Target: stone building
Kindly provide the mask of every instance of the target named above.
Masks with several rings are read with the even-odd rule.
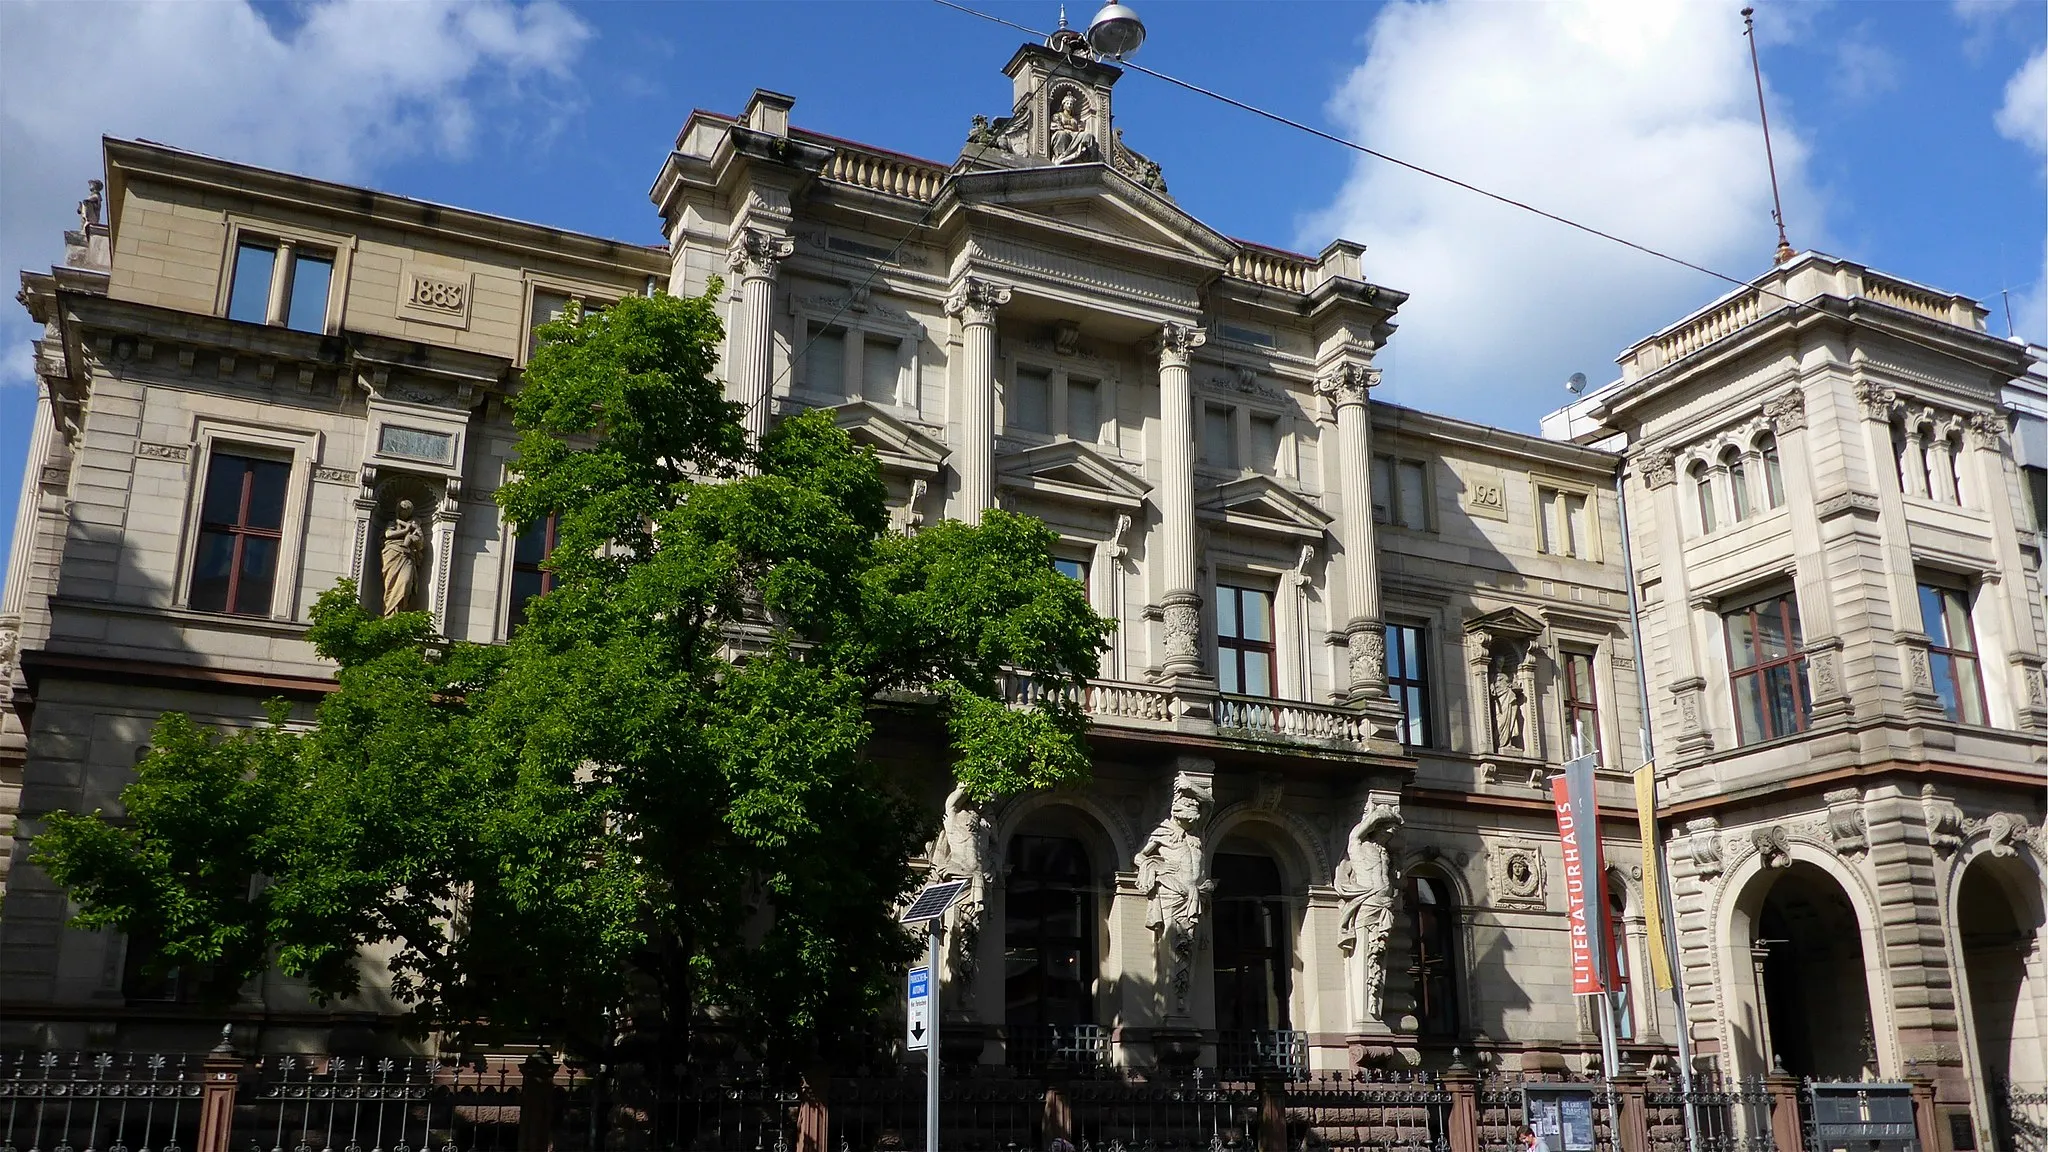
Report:
[[[754,429],[818,406],[876,450],[903,531],[1001,506],[1041,516],[1060,536],[1059,565],[1120,621],[1101,676],[1087,691],[1096,779],[1085,787],[974,809],[941,776],[903,770],[946,817],[930,863],[972,880],[975,896],[953,938],[945,1033],[965,1057],[1023,1066],[1057,1056],[1139,1065],[1440,1065],[1460,1050],[1498,1069],[1585,1069],[1599,1051],[1590,1004],[1571,995],[1561,862],[1547,778],[1580,750],[1597,753],[1624,1047],[1637,1060],[1669,1060],[1679,1021],[1649,971],[1641,849],[1628,775],[1657,731],[1695,1037],[1703,1059],[1749,1069],[1762,1034],[1741,1025],[1751,939],[1785,913],[1750,880],[1759,864],[1810,886],[1862,869],[1918,919],[1856,905],[1894,972],[1879,1029],[1877,1072],[1962,1047],[1948,909],[1983,904],[1993,875],[2025,897],[2002,932],[2039,931],[2039,534],[2021,526],[2010,434],[1991,435],[2000,387],[2025,358],[1982,332],[1981,312],[1953,299],[1942,318],[1914,311],[1925,290],[1858,270],[1826,272],[1850,304],[1768,316],[1753,300],[1740,325],[1720,305],[1633,350],[1584,422],[1596,444],[1532,437],[1372,401],[1376,352],[1394,338],[1404,293],[1372,282],[1362,247],[1337,240],[1312,258],[1224,237],[1180,210],[1159,168],[1126,144],[1110,106],[1118,69],[1082,59],[1061,35],[1015,52],[1006,115],[975,118],[966,146],[941,164],[796,129],[793,99],[757,91],[738,116],[695,113],[653,188],[667,244],[640,248],[121,140],[106,142],[106,223],[89,206],[70,259],[24,280],[43,391],[0,627],[20,639],[6,750],[24,774],[0,943],[1,1027],[55,1035],[138,1028],[137,1020],[177,1021],[176,988],[145,987],[126,962],[126,941],[64,928],[65,900],[24,858],[38,816],[55,808],[111,808],[151,724],[167,708],[227,726],[257,722],[264,699],[318,699],[330,676],[303,639],[312,599],[353,574],[375,603],[431,611],[447,636],[501,640],[543,587],[546,527],[505,524],[490,498],[509,462],[513,394],[535,322],[568,306],[599,307],[630,292],[698,293],[723,278],[726,374]],[[1939,406],[1968,476],[1961,505],[1899,495],[1851,448],[1856,385],[1890,379],[1850,351],[1863,330],[1906,323],[1955,361],[1899,367],[1895,403]],[[1885,565],[1943,534],[1926,563],[2000,608],[1980,626],[1983,715],[1950,722],[1937,692],[1906,698],[1899,669],[1962,659],[1953,634],[1908,630]],[[1742,690],[1702,653],[1723,642],[1719,614],[1791,588],[1832,604],[1827,623],[1809,608],[1804,647],[1751,678],[1794,676],[1793,727],[1736,729],[1731,693]],[[375,989],[339,1013],[310,1011],[285,980],[250,989],[242,1007],[274,1028],[317,1032],[383,1010]],[[1637,668],[1618,481],[1625,473],[1650,667]],[[1721,534],[1670,519],[1695,458],[1703,462]],[[1754,492],[1740,517],[1712,429],[1736,450]],[[1818,257],[1775,272],[1820,292]]]
[[[1810,252],[1625,351],[1621,378],[1546,424],[1627,452],[1626,489],[1659,762],[1663,821],[1695,1050],[1742,1073],[1773,1067],[1820,1078],[1934,1076],[1949,1112],[1981,1127],[1997,1080],[2039,1085],[2048,1074],[2048,965],[2043,952],[2044,765],[2048,754],[2041,563],[2048,456],[2048,388],[2040,349],[1989,335],[1977,303]]]

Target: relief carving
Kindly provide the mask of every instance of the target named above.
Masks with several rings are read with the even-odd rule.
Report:
[[[1166,651],[1170,660],[1196,661],[1199,657],[1199,617],[1196,603],[1187,602],[1168,603],[1164,609],[1164,626]]]
[[[1856,393],[1867,414],[1874,419],[1889,420],[1898,404],[1897,393],[1891,389],[1871,382],[1857,384]]]
[[[1642,478],[1646,486],[1654,490],[1670,485],[1675,480],[1675,454],[1667,449],[1649,453],[1643,458],[1640,464]]]
[[[1546,900],[1545,867],[1542,852],[1533,845],[1510,842],[1502,842],[1488,846],[1488,870],[1489,890],[1496,904],[1542,906]]]
[[[1963,844],[1964,820],[1962,811],[1955,803],[1939,795],[1932,783],[1923,784],[1921,792],[1924,822],[1931,847],[1944,858],[1952,856]]]
[[[1385,677],[1385,641],[1383,628],[1375,622],[1368,627],[1355,631],[1348,636],[1348,656],[1351,681],[1353,685],[1370,687],[1383,684]]]
[[[1385,976],[1384,957],[1394,918],[1395,881],[1385,841],[1403,821],[1395,804],[1369,799],[1349,834],[1345,859],[1339,864],[1333,881],[1341,899],[1339,945],[1346,957],[1354,1022],[1363,1023],[1379,1019],[1382,1013]]]
[[[1689,854],[1693,862],[1696,874],[1704,880],[1719,876],[1723,870],[1723,846],[1718,818],[1704,817],[1691,821],[1687,826]]]
[[[1803,393],[1794,389],[1767,402],[1764,407],[1764,415],[1774,431],[1780,435],[1806,427]]]
[[[1824,797],[1828,807],[1824,823],[1825,832],[1834,851],[1841,856],[1859,855],[1867,850],[1867,824],[1861,805],[1861,794],[1856,788],[1829,791]]]
[[[1751,845],[1759,855],[1765,868],[1782,868],[1791,865],[1788,833],[1782,825],[1771,825],[1751,830],[1750,837]]]
[[[2016,813],[2000,812],[1987,817],[1984,824],[1988,852],[1993,856],[2008,857],[2014,856],[2018,845],[2029,840],[2030,826],[2026,818]]]
[[[1176,773],[1167,817],[1156,827],[1136,856],[1137,886],[1147,899],[1147,924],[1163,949],[1162,966],[1166,975],[1172,1016],[1188,1017],[1193,958],[1203,898],[1214,885],[1204,876],[1200,830],[1214,797],[1209,779],[1189,772]]]
[[[2009,427],[2008,419],[2001,413],[1976,413],[1969,417],[1967,428],[1970,441],[1975,446],[1995,450],[2001,447]]]

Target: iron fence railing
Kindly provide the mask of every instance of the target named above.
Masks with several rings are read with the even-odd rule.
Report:
[[[1227,1077],[1257,1078],[1271,1076],[1292,1079],[1307,1075],[1309,1070],[1308,1049],[1308,1033],[1298,1030],[1258,1030],[1254,1031],[1226,1031],[1219,1034],[1217,1044],[1217,1066],[1219,1073]]]
[[[2021,1083],[2001,1079],[1990,1086],[1991,1124],[1997,1148],[2016,1152],[2048,1152],[2048,1082]]]
[[[1440,1080],[1423,1073],[1388,1074],[1362,1071],[1312,1073],[1283,1085],[1281,1098],[1288,1149],[1325,1149],[1340,1152],[1444,1152],[1451,1147],[1454,1095]]]
[[[200,1058],[182,1055],[30,1052],[0,1054],[0,1150],[11,1152],[182,1152],[193,1147],[200,1124]]]
[[[1073,1075],[1088,1075],[1107,1067],[1110,1062],[1110,1031],[1101,1025],[1081,1024],[1067,1026],[1019,1027],[1010,1029],[1005,1043],[1006,1063],[1011,1068],[1026,1073],[1061,1072]]]

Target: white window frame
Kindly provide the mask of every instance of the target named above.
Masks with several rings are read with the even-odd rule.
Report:
[[[194,466],[189,474],[173,604],[190,612],[191,585],[199,535],[204,491],[215,453],[234,454],[236,449],[250,450],[259,455],[286,455],[292,462],[284,509],[277,570],[273,578],[271,609],[264,617],[238,616],[243,619],[295,620],[299,619],[303,550],[312,469],[319,458],[322,439],[320,432],[253,425],[203,416],[195,424]],[[204,612],[209,617],[231,614]]]
[[[265,325],[282,329],[287,322],[291,271],[298,248],[319,249],[330,254],[332,262],[321,335],[337,334],[343,325],[352,258],[357,244],[356,236],[283,225],[272,221],[231,214],[226,219],[226,240],[218,283],[215,314],[224,318],[228,315],[238,254],[243,242],[268,244],[275,250]]]

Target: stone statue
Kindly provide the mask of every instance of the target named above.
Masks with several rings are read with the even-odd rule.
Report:
[[[1201,915],[1201,900],[1213,885],[1203,876],[1203,855],[1199,829],[1212,795],[1207,780],[1185,772],[1177,774],[1168,815],[1153,831],[1135,858],[1138,888],[1147,897],[1147,923],[1165,949],[1165,969],[1171,994],[1172,1015],[1186,1016],[1195,941]]]
[[[1524,707],[1526,696],[1516,676],[1519,661],[1512,649],[1498,654],[1492,663],[1489,688],[1497,751],[1522,750],[1525,746],[1525,724]]]
[[[419,563],[424,547],[424,532],[414,518],[414,506],[410,500],[399,500],[393,519],[384,531],[381,548],[382,616],[389,617],[407,609],[412,599],[417,580]]]
[[[1388,851],[1382,840],[1403,821],[1397,809],[1388,803],[1366,803],[1349,835],[1346,856],[1338,867],[1334,881],[1341,903],[1339,944],[1348,959],[1347,972],[1356,1022],[1363,1024],[1380,1018],[1385,974],[1383,961],[1394,918],[1395,884]]]
[[[102,223],[102,215],[104,182],[98,179],[92,179],[88,182],[88,196],[78,203],[78,211],[82,232]]]
[[[968,887],[946,914],[947,944],[945,956],[949,980],[965,1000],[971,993],[976,971],[976,956],[985,903],[986,886],[991,875],[996,846],[993,826],[975,805],[965,784],[956,784],[945,800],[942,829],[927,850],[932,878],[966,879]]]
[[[1049,123],[1052,164],[1059,165],[1074,163],[1095,159],[1099,152],[1098,141],[1081,116],[1079,93],[1069,90],[1059,96],[1059,107],[1051,114]]]

